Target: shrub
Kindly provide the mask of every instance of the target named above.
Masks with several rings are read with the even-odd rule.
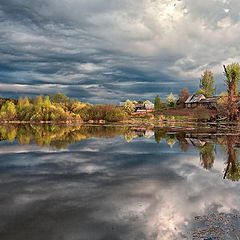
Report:
[[[135,108],[135,104],[130,100],[126,100],[125,104],[124,105],[124,109],[127,113],[132,114],[130,113],[134,112]]]
[[[16,120],[17,116],[17,113],[16,108],[14,103],[10,101],[8,101],[1,107],[0,114],[0,119],[3,120],[7,121]]]
[[[116,107],[115,105],[96,105],[94,106],[89,106],[85,108],[82,109],[80,113],[81,118],[86,121],[89,120],[105,120],[111,122],[115,122],[124,120],[128,118],[129,114],[120,107]]]
[[[196,107],[193,111],[194,117],[198,120],[200,121],[209,120],[211,116],[210,115],[208,109],[206,109],[206,108],[202,106],[200,106]]]

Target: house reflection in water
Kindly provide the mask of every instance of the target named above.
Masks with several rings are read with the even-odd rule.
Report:
[[[205,145],[207,143],[199,139],[195,138],[185,138],[187,142],[191,145],[195,146],[196,147],[201,147]]]

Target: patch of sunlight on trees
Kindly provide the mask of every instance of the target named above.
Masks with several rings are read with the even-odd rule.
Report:
[[[0,121],[22,121],[39,122],[43,121],[60,122],[77,121],[79,122],[91,120],[105,120],[111,122],[115,122],[125,120],[129,118],[129,114],[122,108],[114,105],[92,105],[87,103],[83,103],[76,100],[68,98],[65,94],[57,93],[56,95],[46,96],[41,95],[36,97],[33,99],[24,98],[20,97],[16,104],[12,101],[6,101],[2,106],[0,110]]]

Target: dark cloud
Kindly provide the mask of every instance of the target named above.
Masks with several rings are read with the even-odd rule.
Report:
[[[239,60],[239,39],[240,35],[239,20],[239,2],[231,3],[225,0],[213,1],[203,1],[196,3],[187,0],[181,1],[154,1],[150,0],[130,1],[108,1],[102,0],[90,1],[52,1],[41,0],[33,2],[29,0],[2,0],[0,4],[0,34],[1,38],[0,49],[0,94],[4,96],[35,95],[41,93],[53,93],[57,91],[65,92],[70,96],[93,103],[102,102],[116,103],[127,98],[149,98],[153,100],[157,93],[164,98],[172,91],[176,97],[182,87],[188,87],[192,92],[197,89],[200,75],[206,68],[211,69],[216,73],[219,92],[224,89],[221,76],[223,63],[227,64]]]

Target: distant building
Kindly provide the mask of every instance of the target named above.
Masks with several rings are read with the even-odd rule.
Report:
[[[206,99],[206,97],[202,94],[198,95],[193,95],[189,96],[187,100],[185,102],[185,107],[188,108],[194,108],[200,105],[200,101],[204,99]]]
[[[198,94],[200,95],[193,95],[189,96],[187,100],[186,100],[184,105],[185,105],[186,108],[194,108],[199,106],[203,106],[210,109],[218,107],[217,106],[217,101],[222,97],[218,96],[215,96],[207,98],[202,94]]]
[[[190,144],[196,147],[201,147],[205,145],[206,143],[206,142],[196,138],[185,138],[188,143],[189,144]]]
[[[139,103],[135,104],[135,111],[138,112],[150,112],[154,110],[154,104],[146,104]]]
[[[153,110],[154,108],[154,104],[153,103],[151,104],[145,104],[145,108],[148,110]]]

